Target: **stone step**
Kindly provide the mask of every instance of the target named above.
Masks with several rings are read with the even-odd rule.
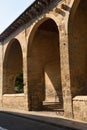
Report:
[[[63,107],[60,103],[56,102],[43,102],[43,109],[49,111],[53,111],[62,110]]]

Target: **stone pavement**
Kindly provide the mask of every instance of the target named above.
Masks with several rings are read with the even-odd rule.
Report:
[[[52,125],[65,126],[63,127],[71,128],[71,130],[73,129],[76,130],[87,130],[87,123],[86,122],[74,121],[76,120],[66,118],[62,116],[58,116],[57,112],[53,112],[39,111],[34,112],[32,111],[22,111],[6,109],[7,110],[3,109],[5,110],[0,110],[2,112],[7,112],[5,113],[10,114],[22,117],[23,118],[28,118],[32,120],[40,121],[41,122],[50,123]]]

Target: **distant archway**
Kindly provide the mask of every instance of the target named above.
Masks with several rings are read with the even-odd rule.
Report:
[[[6,49],[5,56],[4,56],[3,71],[3,94],[12,94],[18,92],[24,92],[23,91],[23,86],[20,87],[22,87],[21,90],[21,91],[19,89],[19,91],[15,89],[19,86],[14,86],[17,85],[17,77],[20,72],[21,71],[22,71],[23,66],[22,51],[19,41],[16,39],[12,39],[9,43]]]
[[[59,33],[58,28],[56,24],[52,19],[49,18],[45,20],[37,26],[37,24],[33,29],[33,38],[32,35],[32,31],[30,36],[33,39],[29,40],[28,47],[28,74],[29,98],[30,110],[37,110],[50,109],[52,108],[47,106],[54,105],[54,109],[63,108],[63,104],[62,91],[61,82],[60,65],[60,61],[59,42]],[[34,32],[35,30],[35,34]]]
[[[70,63],[70,69],[71,83],[72,95],[73,97],[79,95],[87,95],[87,0],[79,0],[78,2],[76,1],[74,2],[71,12],[69,22],[69,47]]]

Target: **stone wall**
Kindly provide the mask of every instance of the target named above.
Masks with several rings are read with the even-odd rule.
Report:
[[[62,7],[62,0],[60,3],[56,3],[56,6],[55,3],[49,12],[49,10],[41,16],[38,16],[34,22],[35,23],[28,23],[25,27],[24,25],[22,29],[18,30],[11,35],[7,38],[6,39],[3,44],[3,59],[5,58],[6,50],[7,50],[9,45],[12,41],[13,38],[18,39],[19,42],[22,48],[22,52],[23,56],[20,61],[20,56],[18,53],[16,62],[14,60],[17,53],[15,51],[18,49],[20,51],[17,46],[13,50],[11,47],[11,51],[7,51],[9,52],[9,58],[6,57],[6,61],[8,59],[8,62],[4,62],[7,63],[4,65],[10,64],[11,62],[12,66],[16,67],[15,64],[17,61],[17,63],[21,62],[20,68],[21,66],[22,68],[22,63],[23,61],[24,82],[24,93],[27,97],[23,99],[23,101],[29,109],[27,110],[36,110],[37,108],[41,109],[42,103],[44,101],[52,102],[59,101],[65,101],[61,103],[64,108],[64,113],[66,117],[72,117],[72,106],[71,97],[69,69],[68,50],[68,38],[66,30],[64,18],[65,19],[67,18],[66,11]],[[7,76],[5,76],[5,72],[2,74],[4,74],[3,78],[4,82],[2,81],[5,84],[1,86],[3,88],[4,85],[4,89],[5,88],[3,93],[8,94],[10,95],[6,99],[7,95],[4,95],[2,100],[3,108],[7,106],[11,108],[13,103],[14,100],[15,102],[15,96],[18,101],[14,104],[14,109],[18,103],[19,102],[23,103],[21,101],[22,98],[16,96],[16,95],[12,96],[13,90],[12,92],[7,90],[8,87],[10,91],[12,87],[13,89],[14,87],[14,79],[11,79],[11,83],[10,80],[10,74],[9,72]],[[13,74],[14,75],[12,76],[17,75],[13,72],[17,69],[11,70],[11,67],[8,67]],[[47,24],[45,24],[47,19],[49,19],[48,20]],[[7,84],[7,80],[9,80],[9,81],[8,85]],[[24,107],[23,110],[26,107],[22,106],[21,109]],[[11,95],[13,100],[10,99]],[[10,54],[14,54],[11,57]],[[6,67],[5,66],[4,71]],[[14,45],[16,44],[15,42]],[[18,70],[20,69],[19,67]]]
[[[25,99],[25,95],[23,94],[4,94],[3,97],[3,108],[7,109],[5,108],[9,109],[13,109],[26,110],[26,106],[25,102],[26,104]]]
[[[77,97],[73,98],[73,109],[74,119],[83,121],[87,122],[87,96],[75,96]]]

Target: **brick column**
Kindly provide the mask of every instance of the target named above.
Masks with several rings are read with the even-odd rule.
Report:
[[[70,81],[70,75],[69,62],[69,58],[68,43],[68,35],[66,34],[64,22],[63,24],[59,26],[60,40],[60,57],[61,71],[61,80],[62,84],[63,98],[64,112],[65,117],[71,118],[73,117],[72,108],[72,98],[71,94]]]
[[[2,95],[3,91],[2,93],[3,85],[3,47],[1,43],[0,44],[0,108],[2,108]]]

